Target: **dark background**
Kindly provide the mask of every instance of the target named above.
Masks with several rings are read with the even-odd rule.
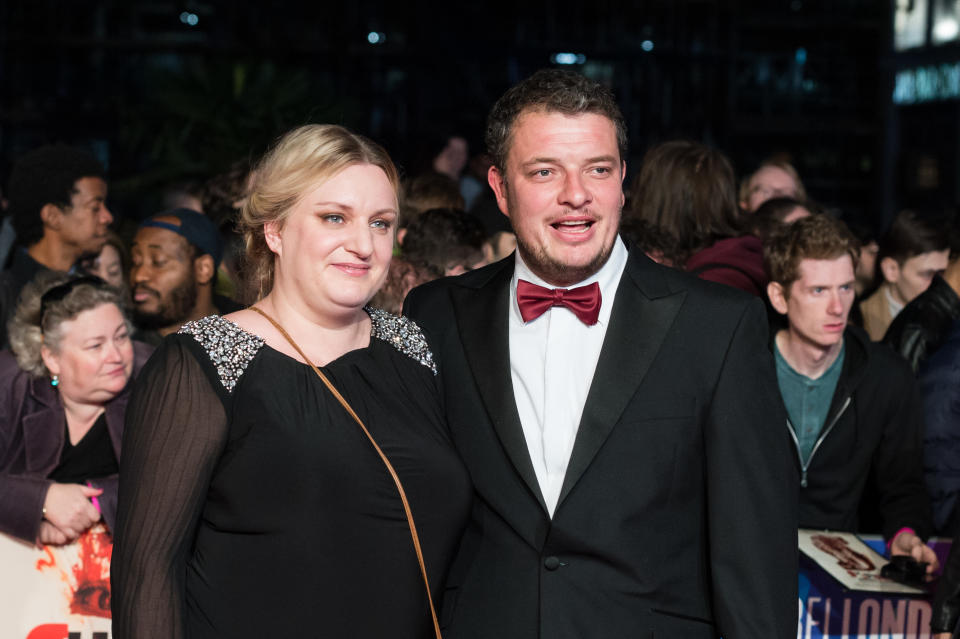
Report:
[[[441,131],[460,131],[478,150],[486,111],[505,88],[551,62],[557,52],[581,54],[585,63],[571,67],[611,85],[627,118],[630,134],[628,181],[649,145],[678,136],[702,141],[726,151],[741,176],[772,153],[787,152],[798,168],[810,194],[821,203],[880,226],[901,206],[954,204],[957,145],[957,103],[948,101],[902,108],[892,106],[893,74],[899,65],[957,55],[955,46],[928,48],[905,56],[892,51],[892,13],[895,0],[652,0],[632,2],[443,2],[355,0],[316,3],[136,0],[6,0],[0,3],[0,180],[18,155],[45,142],[88,144],[109,167],[113,212],[138,216],[156,210],[158,188],[181,179],[207,179],[240,159],[256,157],[278,133],[304,122],[339,122],[381,141],[407,172],[413,172],[426,141]],[[917,191],[911,176],[921,170],[929,178],[931,157],[937,179]],[[381,34],[381,42],[370,43],[369,33]]]

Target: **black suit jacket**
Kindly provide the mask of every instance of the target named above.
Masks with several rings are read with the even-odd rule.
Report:
[[[545,508],[516,410],[509,364],[508,318],[513,257],[463,276],[435,281],[410,292],[405,310],[425,330],[439,366],[446,411],[453,438],[471,474],[476,493],[473,515],[448,578],[441,614],[446,639],[677,637],[771,638],[795,636],[797,624],[797,485],[783,428],[785,417],[767,344],[763,304],[756,298],[655,264],[638,251],[632,251],[619,288],[558,503],[552,520]]]

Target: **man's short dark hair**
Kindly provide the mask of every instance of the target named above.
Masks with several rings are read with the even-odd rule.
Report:
[[[767,200],[744,220],[747,230],[762,240],[766,240],[781,228],[786,218],[798,208],[804,209],[812,214],[818,212],[815,206],[807,202],[788,197],[778,197]]]
[[[400,209],[401,207],[400,226],[404,228],[408,226],[424,211],[437,208],[465,210],[465,203],[457,182],[446,175],[430,170],[404,182],[401,192]]]
[[[70,206],[72,196],[75,192],[75,182],[86,177],[104,178],[104,169],[92,154],[83,149],[61,145],[40,147],[20,157],[13,168],[9,183],[9,209],[11,220],[17,236],[17,243],[23,246],[30,246],[42,239],[44,231],[40,211],[48,203],[63,208]]]
[[[780,229],[764,244],[764,263],[771,282],[778,282],[783,288],[785,297],[789,297],[789,290],[793,282],[799,279],[799,266],[803,259],[832,260],[849,254],[855,269],[859,256],[859,243],[842,221],[825,214],[812,214]]]
[[[507,157],[511,140],[513,127],[518,117],[526,111],[554,112],[572,116],[588,113],[601,115],[611,120],[615,127],[621,161],[626,157],[627,147],[626,124],[612,92],[602,84],[574,72],[554,69],[546,69],[539,71],[508,90],[494,105],[488,117],[485,140],[494,164],[501,174],[505,174]]]
[[[879,242],[878,263],[887,257],[893,258],[897,263],[902,265],[907,259],[926,253],[950,249],[949,237],[939,220],[928,219],[920,216],[917,212],[910,210],[902,210],[894,219],[889,229],[884,233]]]
[[[481,257],[485,235],[482,224],[477,218],[470,214],[451,209],[431,209],[421,214],[407,226],[407,232],[402,247],[402,255],[411,262],[425,264],[443,273],[449,268],[458,264],[468,265]]]

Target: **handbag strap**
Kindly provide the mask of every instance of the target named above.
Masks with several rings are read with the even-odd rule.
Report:
[[[422,575],[435,633],[437,639],[442,639],[435,608],[433,601],[420,543],[412,512],[400,479],[389,460],[360,418],[346,400],[321,371],[312,362],[293,339],[278,322],[264,311],[256,306],[251,306],[250,309],[258,313],[268,320],[285,338],[322,381],[326,387],[361,428],[382,460],[396,486],[403,505],[410,532]]]

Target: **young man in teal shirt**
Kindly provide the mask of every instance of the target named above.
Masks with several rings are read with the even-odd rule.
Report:
[[[801,486],[799,518],[801,527],[859,532],[858,508],[868,481],[875,481],[884,536],[892,555],[909,555],[928,564],[929,572],[937,568],[937,558],[923,540],[931,532],[931,513],[922,478],[922,408],[911,368],[887,347],[872,343],[863,331],[846,323],[853,304],[857,243],[843,223],[826,215],[815,215],[795,222],[769,241],[765,249],[765,261],[771,280],[767,291],[773,308],[787,318],[787,327],[775,333],[772,340],[779,386],[788,414],[787,428],[797,453],[796,464]]]

